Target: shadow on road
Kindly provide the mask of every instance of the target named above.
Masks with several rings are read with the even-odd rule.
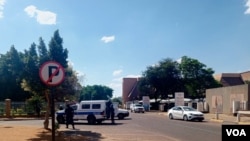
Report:
[[[101,136],[103,135],[101,134],[96,132],[88,131],[82,131],[75,129],[77,130],[70,130],[60,131],[56,132],[55,139],[55,141],[88,141],[99,141],[105,138]],[[28,139],[28,141],[42,141],[40,140],[52,141],[52,137],[51,130],[41,130],[36,136],[38,137]]]
[[[76,122],[74,123],[77,127],[77,125],[82,125],[95,126],[103,126],[103,125],[107,126],[111,126],[120,125],[125,124],[123,123],[115,122],[115,124],[110,123],[106,122],[107,123],[93,124],[94,125],[89,124],[86,122]],[[66,128],[66,125],[64,124],[61,124],[59,125],[63,128],[64,125],[65,125]]]

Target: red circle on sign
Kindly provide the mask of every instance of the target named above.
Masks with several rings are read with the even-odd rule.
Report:
[[[64,79],[65,75],[64,68],[58,63],[54,61],[49,61],[42,64],[42,65],[39,70],[39,75],[43,83],[45,83],[47,85],[51,86],[55,86],[61,84]]]

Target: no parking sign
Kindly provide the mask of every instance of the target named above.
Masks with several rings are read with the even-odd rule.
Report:
[[[64,68],[58,63],[54,61],[49,61],[47,62],[46,62],[41,66],[39,71],[39,75],[42,81],[47,85],[51,86],[55,86],[61,84],[64,79],[65,75]]]
[[[54,61],[50,61],[46,62],[41,66],[39,70],[39,74],[40,78],[43,82],[44,83],[49,86],[55,86],[61,84],[64,79],[65,75],[64,68],[58,63]],[[51,96],[51,106],[52,124],[52,141],[55,141],[55,111],[54,98],[53,89],[51,88],[52,89]]]

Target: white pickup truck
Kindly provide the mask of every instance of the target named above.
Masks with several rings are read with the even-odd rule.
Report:
[[[89,125],[90,124],[101,123],[105,120],[107,120],[106,111],[105,112],[107,100],[93,100],[89,101],[82,101],[79,103],[71,105],[71,106],[74,110],[74,120],[87,120]],[[117,104],[113,103],[115,110],[115,117],[117,117],[119,119],[124,119],[124,118],[129,116],[129,111],[127,110],[118,108]],[[61,124],[65,123],[65,111],[64,109],[56,112],[56,118],[57,122]]]

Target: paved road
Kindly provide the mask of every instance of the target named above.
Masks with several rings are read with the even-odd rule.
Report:
[[[101,125],[88,125],[87,122],[77,122],[76,125],[77,130],[67,129],[66,130],[65,125],[61,125],[60,131],[61,131],[65,134],[73,136],[82,135],[87,136],[93,141],[137,141],[141,140],[146,141],[199,141],[220,141],[221,137],[221,124],[235,124],[235,117],[222,115],[221,114],[219,122],[211,121],[211,118],[214,118],[214,115],[206,115],[207,119],[203,122],[185,122],[181,120],[169,120],[164,112],[160,114],[156,112],[146,112],[145,114],[135,113],[131,113],[131,116],[125,120],[116,120],[117,125],[112,125],[110,121],[106,121]],[[43,120],[14,120],[9,121],[0,121],[0,124],[14,125],[18,125],[33,126],[42,127]]]

